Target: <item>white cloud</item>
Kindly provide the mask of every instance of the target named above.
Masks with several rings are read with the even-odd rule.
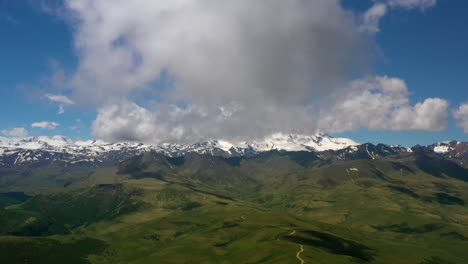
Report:
[[[383,77],[372,77],[350,82],[349,76],[362,76],[368,73],[371,64],[372,38],[379,30],[379,20],[392,8],[425,8],[431,6],[421,0],[417,6],[414,1],[376,1],[374,6],[361,17],[345,10],[339,0],[236,0],[160,0],[118,1],[96,0],[66,0],[66,8],[76,19],[73,25],[75,45],[78,51],[79,66],[72,75],[58,74],[58,82],[65,80],[67,89],[77,103],[95,106],[98,114],[92,126],[93,136],[110,141],[129,140],[151,142],[204,140],[210,138],[255,138],[279,132],[294,133],[314,133],[319,130],[341,131],[363,127],[374,129],[410,129],[437,130],[444,126],[444,108],[446,101],[439,99],[427,99],[416,105],[410,105],[406,84],[402,79]],[[63,106],[75,103],[67,97],[60,95],[49,95],[49,99],[60,104],[59,113],[63,113]]]
[[[144,88],[158,80],[163,72],[167,72],[175,81],[173,89],[154,92],[168,100],[202,103],[221,103],[227,99],[252,103],[259,98],[270,101],[295,102],[309,98],[326,89],[332,89],[347,76],[348,72],[360,69],[361,60],[365,55],[361,49],[365,44],[358,32],[353,16],[341,8],[338,0],[308,0],[274,0],[266,2],[257,0],[182,1],[164,0],[119,1],[87,0],[68,1],[70,9],[79,16],[81,22],[76,33],[76,45],[82,55],[78,71],[73,79],[73,83],[82,99],[102,102],[127,96],[129,92]],[[311,90],[310,83],[315,83]]]
[[[418,8],[416,9],[424,10],[433,6],[437,4],[437,0],[388,0],[388,5],[389,5],[393,7],[400,7],[408,9]]]
[[[76,103],[66,96],[62,95],[59,95],[47,94],[46,97],[47,98],[51,101],[58,103],[59,103],[59,107],[57,113],[58,114],[60,115],[65,113],[65,105],[72,105]],[[64,80],[60,81],[63,82],[63,81]]]
[[[133,103],[119,103],[121,104],[108,105],[105,107],[100,109],[97,119],[94,121],[92,129],[95,136],[99,138],[105,138],[112,141],[118,141],[124,138],[129,140],[140,141],[150,140],[154,137],[158,137],[161,133],[160,131],[165,129],[162,125],[157,125],[154,119],[155,117],[151,112]],[[163,134],[167,134],[164,131]]]
[[[70,105],[74,104],[74,101],[73,101],[66,96],[62,95],[57,95],[47,94],[46,97],[50,100],[54,102],[55,102],[67,105],[67,104]]]
[[[417,9],[423,11],[437,4],[437,0],[387,0],[385,1],[375,1],[374,5],[365,12],[362,16],[362,23],[359,29],[363,32],[367,32],[373,34],[378,33],[380,30],[379,26],[381,18],[387,14],[389,8]]]
[[[379,27],[380,19],[387,13],[387,9],[388,9],[387,5],[382,3],[377,3],[374,5],[368,10],[363,14],[363,22],[360,28],[361,31],[366,32],[372,33],[376,33],[380,31]]]
[[[93,122],[92,131],[95,136],[99,138],[104,138],[109,141],[118,141],[123,139],[132,141],[147,142],[185,142],[223,137],[226,138],[244,137],[250,136],[252,137],[259,136],[264,132],[254,133],[260,126],[253,126],[241,128],[237,127],[239,120],[236,119],[251,120],[243,116],[249,112],[242,112],[233,104],[229,104],[222,107],[213,106],[212,108],[200,105],[196,106],[181,107],[176,105],[160,105],[154,109],[148,109],[131,102],[119,102],[119,103],[108,105],[98,110],[98,118]],[[265,129],[266,125],[260,125],[261,129]],[[240,129],[246,130],[240,134]],[[255,117],[256,113],[250,113]],[[259,119],[259,123],[265,122]]]
[[[454,118],[458,120],[458,125],[463,128],[465,133],[468,133],[468,102],[460,105],[458,109],[456,109],[453,113]]]
[[[112,1],[96,0],[76,0],[67,2],[69,7],[79,19],[74,39],[80,55],[79,67],[71,79],[74,97],[81,101],[97,105],[99,114],[94,125],[94,135],[104,138],[108,133],[101,133],[101,125],[105,117],[116,117],[114,113],[121,113],[123,119],[127,119],[126,113],[136,111],[129,99],[140,91],[145,91],[145,97],[159,102],[156,106],[145,100],[139,100],[148,112],[139,113],[139,117],[150,113],[152,117],[144,121],[153,120],[158,127],[163,123],[174,128],[184,127],[182,139],[187,140],[200,137],[260,136],[284,130],[312,132],[317,129],[314,117],[308,114],[308,105],[318,101],[331,91],[342,88],[348,81],[348,75],[366,73],[370,56],[367,52],[367,39],[360,34],[355,16],[341,7],[339,0],[272,0],[267,2],[258,0],[177,1],[169,0]],[[184,114],[176,124],[170,110],[175,107]],[[163,89],[155,87],[154,83],[166,80],[170,85]],[[173,135],[164,135],[159,138],[179,138]],[[104,132],[108,131],[110,127],[102,127]],[[116,124],[133,124],[131,121]],[[174,130],[163,128],[169,133]]]
[[[28,133],[27,129],[23,128],[12,128],[14,129],[6,130],[1,130],[0,132],[5,135],[7,136],[14,137],[24,137],[28,135]]]
[[[39,128],[51,130],[56,129],[60,124],[53,122],[46,121],[42,122],[36,122],[31,124],[31,127],[35,128]]]
[[[373,130],[417,130],[434,131],[446,129],[448,121],[448,101],[437,98],[430,98],[414,105],[409,104],[409,93],[405,81],[397,78],[390,78],[386,76],[377,76],[354,81],[350,83],[345,93],[338,92],[328,97],[323,103],[319,105],[282,109],[278,107],[271,109],[271,116],[240,107],[236,104],[209,107],[200,105],[196,106],[182,107],[175,105],[159,105],[154,108],[146,108],[130,102],[121,102],[104,107],[98,110],[98,116],[93,125],[93,133],[96,137],[114,141],[124,140],[151,142],[192,141],[210,138],[262,137],[265,133],[257,131],[266,127],[271,127],[273,131],[308,133],[316,133],[310,128],[315,128],[331,132],[338,132],[357,129],[363,127]],[[256,120],[255,124],[238,128],[239,120]]]
[[[186,107],[182,107],[175,105],[159,105],[154,108],[143,107],[131,102],[119,102],[99,109],[97,119],[93,122],[92,133],[98,138],[102,138],[111,141],[127,140],[145,142],[190,142],[212,138],[239,139],[259,138],[277,131],[300,133],[317,133],[317,123],[316,116],[311,113],[309,108],[300,107],[292,108],[288,107],[283,111],[281,107],[265,109],[271,113],[255,111],[255,107],[246,109],[240,108],[234,103],[218,106],[191,105]],[[252,122],[250,125],[244,122]],[[290,119],[291,115],[295,117]]]
[[[441,130],[447,128],[448,118],[448,101],[437,98],[430,98],[413,106],[409,105],[409,100],[407,86],[403,80],[396,78],[390,78],[386,76],[379,76],[356,80],[351,83],[347,94],[341,96],[341,103],[336,104],[334,107],[325,111],[320,119],[321,125],[325,130],[338,132],[357,129],[361,127],[365,127],[374,130],[424,130],[428,131]]]
[[[402,130],[415,130],[440,131],[446,129],[448,125],[448,108],[449,104],[446,100],[438,98],[428,98],[412,107],[407,106],[396,110],[392,113],[391,125],[391,129]]]

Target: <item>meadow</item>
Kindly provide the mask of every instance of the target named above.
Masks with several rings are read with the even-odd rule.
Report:
[[[189,155],[177,160],[152,153],[144,154],[112,167],[100,168],[59,190],[55,188],[35,195],[20,194],[13,188],[14,193],[0,195],[3,208],[0,212],[0,262],[5,263],[261,263],[369,263],[437,264],[468,263],[468,227],[468,186],[463,167],[434,161],[427,164],[412,155],[393,157],[377,160],[355,160],[322,162],[306,154],[273,152],[248,159],[231,159],[200,155]]]

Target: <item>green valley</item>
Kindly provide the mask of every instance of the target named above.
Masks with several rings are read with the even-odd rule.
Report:
[[[32,195],[2,194],[5,206],[0,212],[0,259],[4,263],[52,263],[70,261],[74,263],[300,263],[300,259],[307,263],[466,263],[468,239],[468,170],[454,161],[419,153],[409,153],[376,159],[322,160],[313,152],[283,152],[273,151],[250,157],[228,158],[190,153],[182,157],[173,158],[152,152],[136,156],[115,166],[99,168],[57,191],[55,184],[50,190]],[[16,186],[9,191],[19,191]]]

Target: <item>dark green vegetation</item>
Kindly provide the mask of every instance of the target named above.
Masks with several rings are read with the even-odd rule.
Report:
[[[59,234],[63,235],[71,233],[73,229],[87,225],[101,220],[114,218],[120,215],[134,211],[143,206],[143,202],[131,198],[140,194],[138,191],[125,190],[123,186],[119,184],[102,184],[83,191],[75,191],[64,193],[60,193],[45,195],[38,195],[17,206],[5,209],[0,209],[0,234],[19,236],[45,236]]]
[[[36,181],[30,175],[21,180],[20,174],[1,174],[0,181],[5,194],[0,194],[0,263],[300,263],[296,256],[302,244],[304,249],[300,256],[307,263],[386,263],[431,264],[468,263],[468,172],[461,161],[443,159],[426,153],[408,153],[372,160],[360,158],[347,160],[329,159],[325,160],[310,152],[279,152],[273,151],[247,158],[228,158],[191,154],[178,158],[170,158],[154,153],[147,153],[111,167],[96,169],[66,169],[66,175],[57,175],[57,168],[42,167],[32,173],[47,181],[40,182],[40,193],[32,193]],[[7,192],[24,192],[28,195]],[[51,177],[46,176],[49,169]]]
[[[0,208],[3,208],[10,205],[21,203],[29,199],[31,196],[24,194],[26,193],[20,192],[8,192],[6,193],[0,193]]]
[[[40,238],[28,239],[16,239],[12,237],[2,237],[0,240],[0,254],[2,263],[64,263],[77,264],[88,263],[87,256],[91,254],[101,254],[107,247],[106,242],[95,239],[89,238],[70,240],[72,241],[61,241],[57,239]]]

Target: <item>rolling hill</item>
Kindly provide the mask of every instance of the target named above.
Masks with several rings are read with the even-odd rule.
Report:
[[[4,263],[192,263],[302,263],[371,263],[405,263],[428,264],[466,263],[468,259],[468,169],[466,165],[466,143],[444,142],[429,146],[416,146],[410,149],[398,146],[364,144],[335,149],[290,151],[278,149],[251,152],[247,155],[188,151],[174,156],[154,149],[143,151],[120,161],[104,163],[28,163],[2,166],[0,172],[0,260]]]

